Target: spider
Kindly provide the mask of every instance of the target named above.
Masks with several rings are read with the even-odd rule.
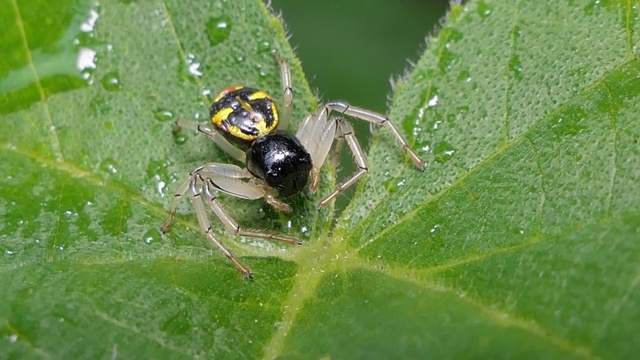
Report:
[[[270,205],[283,212],[291,212],[292,208],[277,198],[300,193],[310,180],[310,191],[314,193],[318,186],[320,170],[326,159],[334,140],[345,139],[358,169],[318,203],[318,208],[322,208],[365,175],[368,170],[365,155],[353,133],[351,125],[341,117],[329,116],[334,113],[362,120],[388,128],[419,170],[424,171],[426,165],[409,147],[394,125],[386,116],[341,102],[327,102],[315,114],[306,116],[295,135],[281,129],[286,129],[290,120],[293,106],[293,92],[289,64],[277,57],[280,68],[282,88],[282,111],[277,109],[274,99],[264,91],[244,86],[234,86],[224,89],[215,97],[210,110],[211,124],[205,125],[179,118],[176,122],[176,129],[184,128],[197,131],[207,136],[233,158],[243,163],[245,167],[222,163],[207,163],[193,169],[175,191],[168,215],[161,228],[163,233],[167,232],[174,218],[180,199],[188,192],[201,230],[206,238],[226,256],[242,274],[249,278],[254,278],[251,270],[237,259],[229,249],[214,236],[206,207],[211,209],[229,232],[237,236],[251,237],[300,245],[301,241],[295,237],[243,229],[224,209],[218,200],[217,193],[221,192],[245,199],[263,199]]]

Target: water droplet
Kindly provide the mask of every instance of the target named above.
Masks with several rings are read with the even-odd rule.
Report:
[[[80,29],[81,31],[86,33],[91,32],[93,32],[96,23],[99,17],[99,16],[98,12],[94,9],[89,10],[89,15],[88,17],[84,22],[80,24]]]
[[[483,1],[480,1],[477,6],[477,11],[480,16],[484,18],[488,17],[491,13],[493,9],[492,8],[492,7],[487,4]]]
[[[210,41],[212,45],[217,45],[221,43],[228,38],[231,31],[231,24],[230,19],[226,16],[221,16],[219,17],[213,17],[209,18],[206,26],[207,30],[207,34]]]
[[[170,174],[167,168],[173,164],[170,160],[166,159],[161,160],[155,160],[150,162],[147,169],[147,175],[154,183],[155,188],[157,192],[160,196],[164,196],[167,189],[167,185],[175,181],[176,179],[176,175],[172,173]]]
[[[517,55],[513,55],[509,60],[508,65],[509,70],[513,73],[514,77],[518,80],[522,80],[522,69],[519,57]]]
[[[116,174],[118,171],[115,165],[115,161],[114,160],[110,158],[105,158],[100,164],[99,168],[104,172],[111,174]]]
[[[123,86],[123,85],[120,81],[118,72],[113,71],[115,72],[110,72],[104,75],[101,81],[102,84],[105,89],[109,91],[118,91],[122,90]]]
[[[437,94],[430,99],[429,100],[427,104],[427,107],[432,107],[437,105],[439,99]]]
[[[467,83],[472,81],[472,79],[469,71],[467,70],[462,70],[458,75],[457,79],[458,81]]]
[[[144,236],[143,234],[143,239],[146,244],[151,244],[161,238],[161,234],[159,230],[154,227],[145,232]]]
[[[434,146],[434,158],[437,162],[441,163],[445,163],[449,161],[453,156],[455,152],[455,148],[450,144],[444,141],[441,141]]]
[[[256,67],[259,72],[259,78],[263,79],[267,77],[269,74],[264,68],[262,64],[257,64]]]
[[[181,65],[178,69],[178,74],[180,81],[187,81],[195,83],[196,79],[204,75],[200,69],[200,62],[196,60],[195,55],[191,53],[187,53],[185,61],[181,61]]]
[[[270,42],[266,40],[261,40],[263,41],[259,41],[258,46],[258,52],[262,53],[266,53],[270,51],[271,51],[271,44]]]
[[[239,64],[244,62],[245,58],[243,55],[237,55],[235,58],[236,63],[238,63]]]
[[[192,76],[196,77],[200,77],[204,74],[199,70],[200,64],[196,59],[194,54],[189,53],[187,56],[188,71]]]
[[[174,119],[174,115],[171,111],[163,109],[157,109],[154,113],[154,118],[158,120],[159,121],[163,121],[163,122],[167,121],[171,121]]]
[[[177,145],[182,145],[186,143],[189,137],[186,131],[182,128],[181,128],[172,133],[174,139],[174,143]]]

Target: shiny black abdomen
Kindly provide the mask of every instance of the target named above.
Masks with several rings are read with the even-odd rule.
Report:
[[[277,131],[262,137],[258,138],[246,152],[247,158],[247,168],[253,175],[263,180],[271,187],[279,191],[279,195],[286,196],[298,193],[306,186],[312,166],[311,157],[295,136],[283,131]]]

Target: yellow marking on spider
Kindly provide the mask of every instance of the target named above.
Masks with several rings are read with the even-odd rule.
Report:
[[[213,101],[214,103],[220,100],[221,99],[230,92],[236,91],[241,89],[245,87],[241,85],[237,85],[235,86],[231,86],[224,89],[217,95]]]
[[[228,117],[233,111],[233,109],[229,107],[227,107],[222,109],[213,115],[211,119],[212,123],[218,127],[222,127],[222,124]]]
[[[267,99],[272,100],[270,96],[265,92],[260,90],[258,90],[250,95],[249,98],[250,100]]]

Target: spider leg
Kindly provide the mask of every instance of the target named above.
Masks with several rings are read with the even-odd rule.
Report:
[[[300,127],[296,136],[311,156],[313,167],[311,171],[311,180],[310,189],[313,193],[316,190],[319,183],[319,177],[320,169],[324,163],[330,150],[335,137],[337,126],[335,119],[328,119],[328,111],[321,110],[314,116],[308,116]]]
[[[291,119],[291,115],[293,107],[293,96],[292,81],[290,72],[290,68],[287,62],[279,57],[276,57],[280,67],[283,100],[282,105],[280,109],[280,115],[279,128],[285,130],[287,129]]]
[[[245,230],[240,227],[223,208],[215,195],[216,191],[221,191],[240,198],[249,199],[255,199],[264,198],[270,205],[291,208],[286,204],[274,199],[274,203],[270,202],[273,197],[268,188],[261,184],[258,179],[254,178],[247,169],[231,164],[209,163],[193,169],[187,178],[180,185],[174,194],[168,217],[162,224],[163,233],[167,232],[175,216],[177,205],[188,190],[202,234],[232,262],[239,271],[249,278],[253,276],[251,270],[240,262],[223,243],[214,236],[210,220],[206,211],[205,204],[209,206],[228,231],[237,236],[243,236],[259,238],[271,241],[278,241],[293,244],[301,244],[300,240],[294,237],[274,234],[253,230]]]
[[[324,105],[322,112],[326,112],[335,111],[348,116],[367,121],[371,123],[389,128],[399,144],[403,151],[407,153],[416,167],[421,171],[425,171],[425,164],[418,156],[408,145],[406,141],[398,131],[389,118],[381,114],[340,102],[331,102]]]
[[[205,201],[224,225],[228,231],[232,232],[237,236],[260,238],[272,241],[279,241],[291,244],[301,245],[302,243],[299,239],[292,237],[251,230],[245,230],[240,227],[223,208],[217,199],[215,193],[211,191],[211,186],[216,187],[211,179],[207,179],[204,185],[204,191]]]
[[[186,120],[182,118],[178,118],[175,123],[178,128],[183,128],[195,131],[197,131],[206,135],[212,140],[216,143],[216,145],[224,151],[229,155],[244,164],[246,160],[245,152],[239,149],[230,143],[219,133],[213,129],[204,124],[199,123],[192,121]]]
[[[227,247],[223,245],[213,234],[212,227],[207,215],[201,195],[202,195],[198,186],[198,176],[191,176],[189,187],[190,189],[190,196],[200,228],[205,237],[213,244],[233,263],[235,267],[247,277],[252,279],[253,275],[250,269],[240,262]]]
[[[337,186],[334,191],[319,202],[318,209],[325,206],[338,195],[345,191],[346,189],[354,184],[363,176],[368,172],[365,155],[354,134],[352,126],[347,122],[340,118],[335,118],[335,122],[337,123],[338,130],[336,134],[336,139],[343,138],[351,151],[356,164],[358,168],[353,174]]]
[[[234,183],[238,183],[238,179],[251,177],[247,170],[231,164],[210,163],[198,167],[191,171],[186,179],[179,186],[174,193],[168,216],[162,224],[161,229],[163,233],[167,233],[172,223],[175,216],[177,207],[181,199],[188,190],[192,180],[196,176],[201,173],[210,174],[209,176],[216,176],[220,179],[231,179],[226,182],[230,184],[224,185],[225,181],[221,180],[222,186],[233,189]],[[234,195],[240,197],[251,199],[256,199],[265,195],[261,192],[250,192],[246,190],[244,191],[228,192]]]

